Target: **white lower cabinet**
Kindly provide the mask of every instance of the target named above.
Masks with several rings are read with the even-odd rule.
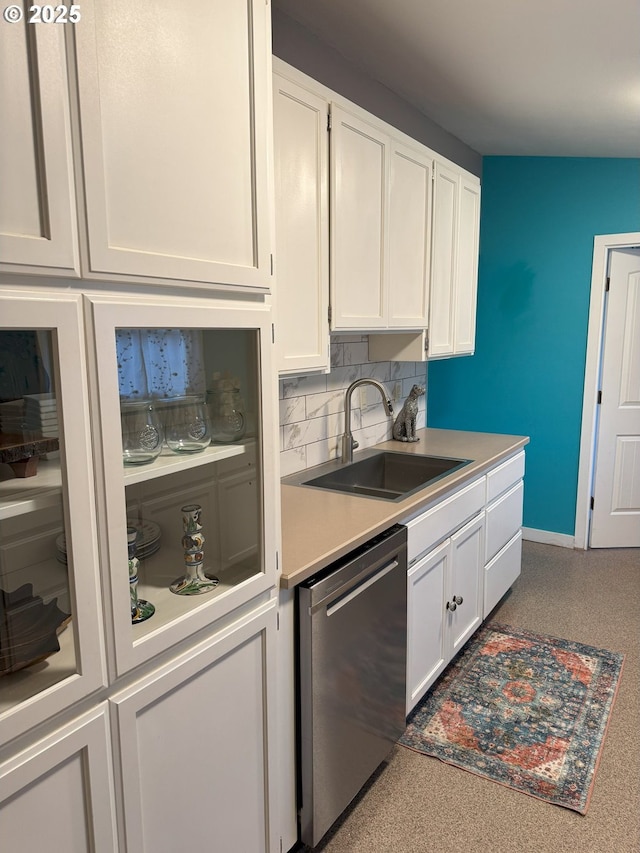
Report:
[[[407,657],[407,715],[421,697],[446,664],[443,609],[446,578],[450,570],[451,551],[449,538],[410,568],[408,574],[408,606],[407,629],[408,634]]]
[[[407,683],[406,710],[408,714],[520,575],[521,557],[524,450],[440,500],[432,507],[405,521],[408,529],[408,546]]]
[[[520,529],[507,544],[485,567],[484,592],[484,606],[483,611],[485,618],[497,604],[506,592],[520,575],[521,571],[522,539],[522,534]]]
[[[108,720],[106,702],[80,717],[11,758],[0,763],[0,846],[9,853],[32,853],[46,850],[76,853],[113,853],[116,849],[115,817]]]
[[[525,452],[521,451],[488,473],[487,480],[484,599],[483,613],[485,619],[519,576],[521,569],[523,498],[524,488]]]
[[[482,622],[482,596],[484,537],[484,513],[480,513],[451,536],[417,561],[409,570],[408,579],[407,714],[411,710],[450,661]]]
[[[276,599],[271,599],[182,655],[114,696],[115,739],[120,759],[120,850],[173,853],[184,848],[239,853],[277,850],[274,785],[269,789],[275,768],[273,699],[276,628]]]
[[[482,622],[483,595],[484,513],[481,513],[451,537],[451,546],[452,552],[449,590],[445,606],[447,625],[449,659],[454,657]]]

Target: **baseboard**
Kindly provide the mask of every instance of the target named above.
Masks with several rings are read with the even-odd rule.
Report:
[[[572,535],[559,533],[532,528],[522,527],[522,535],[524,540],[574,549],[575,545],[575,537]]]

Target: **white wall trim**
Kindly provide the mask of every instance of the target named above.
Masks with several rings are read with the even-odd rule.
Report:
[[[575,537],[569,534],[564,534],[532,528],[522,527],[522,536],[524,540],[574,549],[575,546]]]
[[[576,500],[575,547],[583,549],[589,548],[589,528],[591,513],[590,504],[597,425],[597,396],[600,374],[606,278],[609,267],[609,254],[612,249],[640,246],[640,231],[622,234],[598,235],[594,239],[590,303],[583,399],[582,420]]]

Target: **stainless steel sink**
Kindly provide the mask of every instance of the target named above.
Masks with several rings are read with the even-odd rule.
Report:
[[[362,455],[368,455],[349,464],[331,463],[321,469],[331,468],[325,473],[310,477],[308,471],[286,478],[284,482],[299,485],[303,485],[393,501],[400,500],[468,464],[473,460],[386,451],[365,451]]]

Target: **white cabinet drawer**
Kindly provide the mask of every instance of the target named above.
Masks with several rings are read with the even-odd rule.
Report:
[[[523,482],[519,481],[515,486],[487,507],[486,514],[486,540],[485,562],[491,560],[498,552],[516,533],[521,528],[522,522],[523,494]]]
[[[487,504],[496,498],[511,486],[521,480],[524,475],[525,469],[525,455],[524,451],[520,451],[516,456],[509,459],[498,466],[487,474]]]
[[[484,592],[484,608],[483,615],[485,619],[491,611],[519,576],[521,571],[522,534],[520,530],[511,540],[485,567]]]
[[[406,522],[408,530],[408,560],[409,564],[421,554],[428,550],[461,526],[478,512],[483,509],[485,501],[485,477],[480,477],[454,494],[442,501],[432,508]]]

